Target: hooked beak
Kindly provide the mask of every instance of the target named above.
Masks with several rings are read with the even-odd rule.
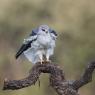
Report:
[[[44,31],[47,33],[48,33],[48,31]]]

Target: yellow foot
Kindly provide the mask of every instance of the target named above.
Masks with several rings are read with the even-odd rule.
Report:
[[[51,63],[51,60],[46,61],[48,60],[46,60],[44,61],[39,62],[37,63],[44,64]]]
[[[39,63],[43,64],[45,62],[43,61],[39,62]]]
[[[43,62],[45,63],[51,63],[51,60],[47,60],[45,61]]]
[[[51,63],[51,60],[48,60],[50,61],[48,61],[46,62]]]

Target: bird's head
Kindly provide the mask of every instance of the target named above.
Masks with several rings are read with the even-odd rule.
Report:
[[[43,33],[47,33],[45,34],[49,33],[49,28],[50,30],[49,26],[45,25],[41,25],[40,27],[39,25],[39,31]]]

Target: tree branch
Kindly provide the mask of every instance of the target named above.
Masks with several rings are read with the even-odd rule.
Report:
[[[89,63],[83,74],[80,78],[79,80],[75,80],[73,83],[73,85],[74,89],[78,90],[79,88],[83,86],[92,81],[92,74],[95,68],[95,61],[91,61],[93,62]]]
[[[29,75],[25,78],[20,80],[6,80],[4,81],[4,85],[3,90],[15,90],[30,86],[31,85],[35,84],[39,77],[41,73],[49,73],[50,75],[50,84],[56,91],[59,95],[79,95],[78,93],[78,89],[86,84],[91,81],[92,77],[92,74],[95,68],[95,61],[94,61],[90,63],[86,69],[83,75],[79,80],[71,81],[66,80],[64,74],[63,70],[56,64],[51,63],[47,63],[39,64],[41,63],[36,63],[30,71]]]
[[[30,70],[29,76],[23,79],[19,80],[6,80],[5,78],[4,85],[4,89],[3,87],[4,90],[8,89],[6,90],[10,89],[15,90],[16,89],[20,89],[31,85],[35,84],[35,83],[39,77],[40,74],[43,73],[50,73],[55,79],[55,81],[61,81],[65,80],[63,71],[62,70],[58,65],[54,64],[47,63],[39,64],[41,63],[36,63],[34,67]]]

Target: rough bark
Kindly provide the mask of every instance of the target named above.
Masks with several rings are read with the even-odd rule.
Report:
[[[3,90],[15,90],[30,86],[31,85],[35,84],[39,77],[41,73],[49,73],[50,75],[50,84],[56,91],[59,95],[79,95],[78,92],[79,88],[83,86],[92,80],[92,74],[95,68],[95,61],[94,61],[90,63],[89,63],[87,67],[84,72],[84,73],[80,78],[79,80],[69,81],[65,79],[64,73],[62,69],[56,64],[52,63],[44,63],[42,64],[38,63],[34,65],[30,71],[29,75],[25,78],[20,80],[6,80],[5,78]]]
[[[77,90],[81,87],[92,81],[92,75],[95,68],[95,61],[93,61],[89,63],[85,70],[83,74],[80,78],[79,80],[75,80],[73,83],[73,86],[75,90]]]

